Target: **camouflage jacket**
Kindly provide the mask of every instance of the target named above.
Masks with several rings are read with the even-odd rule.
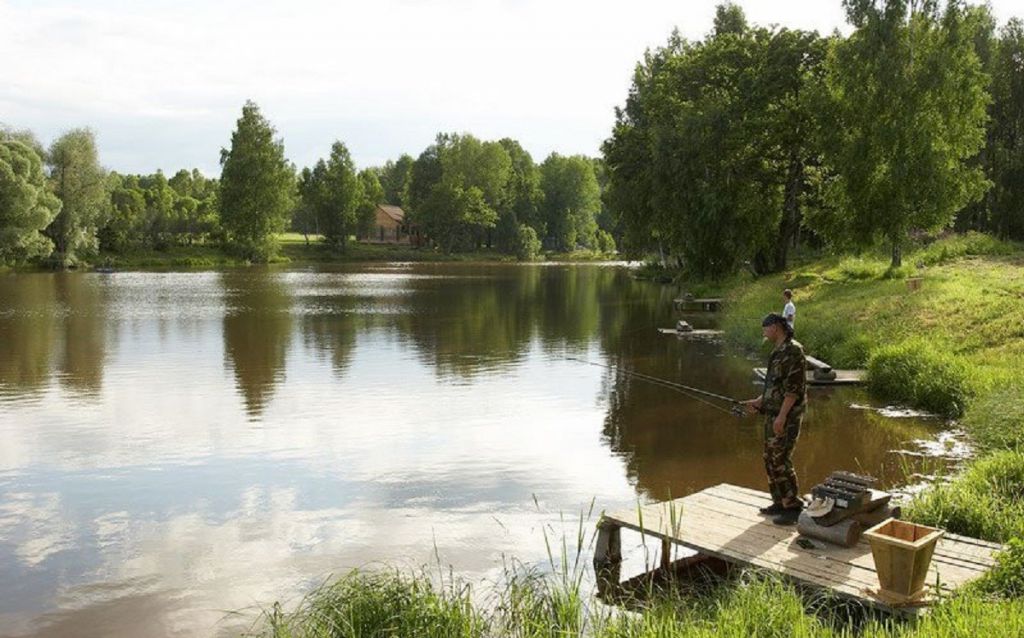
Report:
[[[788,339],[773,350],[769,358],[762,400],[762,411],[767,414],[779,414],[785,394],[793,394],[797,396],[797,400],[792,409],[790,415],[795,416],[802,414],[806,401],[806,360],[802,346],[796,340]]]

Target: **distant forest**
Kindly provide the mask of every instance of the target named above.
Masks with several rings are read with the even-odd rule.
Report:
[[[698,276],[722,276],[745,265],[762,273],[785,269],[793,249],[802,244],[839,251],[885,246],[896,269],[909,238],[951,229],[984,231],[1009,239],[1024,239],[1024,24],[1017,18],[999,26],[986,6],[950,1],[844,0],[851,32],[848,36],[751,25],[737,4],[719,5],[711,31],[702,40],[688,41],[676,33],[641,59],[600,158],[552,154],[539,163],[513,138],[485,141],[465,133],[443,133],[416,157],[406,154],[381,166],[357,169],[343,141],[334,141],[328,157],[300,170],[287,159],[283,141],[255,103],[245,103],[228,148],[221,150],[219,178],[184,169],[173,174],[125,175],[103,169],[91,129],[70,129],[45,149],[30,131],[0,128],[0,264],[35,262],[63,267],[93,262],[104,254],[196,244],[214,245],[256,262],[274,258],[277,235],[289,229],[312,236],[343,255],[350,240],[370,233],[378,203],[398,204],[427,239],[425,249],[449,253],[490,249],[528,260],[545,251],[570,252],[580,249],[631,256],[655,255]]]

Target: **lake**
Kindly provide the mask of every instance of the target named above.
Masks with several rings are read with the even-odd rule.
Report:
[[[254,269],[184,273],[47,273],[0,276],[0,636],[184,636],[235,635],[276,599],[293,604],[310,586],[355,567],[444,565],[473,582],[494,582],[505,558],[546,565],[545,535],[574,534],[582,511],[621,508],[687,494],[724,481],[765,490],[759,420],[738,419],[701,400],[573,359],[617,366],[740,398],[757,395],[751,369],[761,363],[710,341],[678,339],[655,330],[674,325],[673,287],[636,281],[622,265],[374,264],[311,269]],[[795,457],[803,490],[836,468],[872,473],[890,486],[916,465],[911,452],[933,448],[943,426],[932,419],[886,417],[857,389],[814,389]],[[697,327],[713,326],[714,315],[692,315]]]

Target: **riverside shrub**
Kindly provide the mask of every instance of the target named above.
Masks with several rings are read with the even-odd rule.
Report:
[[[874,350],[868,360],[868,382],[871,390],[884,398],[918,406],[942,416],[955,417],[962,415],[967,402],[972,395],[969,368],[951,354],[941,351],[922,339],[911,339],[901,343],[883,346]]]

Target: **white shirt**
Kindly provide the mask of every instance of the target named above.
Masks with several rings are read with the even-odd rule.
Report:
[[[796,311],[795,306],[791,300],[785,304],[783,311],[783,315],[787,320],[791,328],[795,327],[795,317]]]

